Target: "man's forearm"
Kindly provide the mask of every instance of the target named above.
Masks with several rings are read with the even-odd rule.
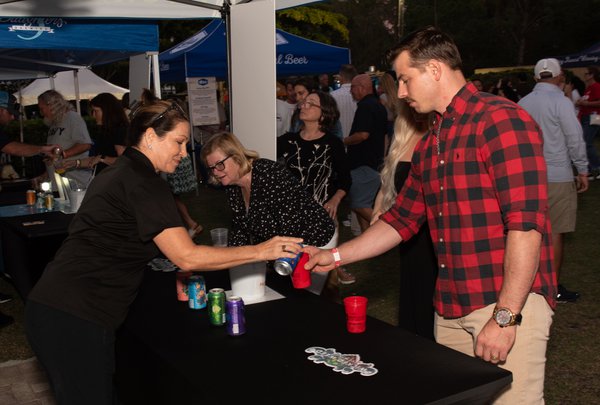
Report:
[[[36,145],[26,144],[14,141],[9,143],[2,148],[2,152],[10,155],[26,157],[33,156],[41,153],[42,149],[42,146]]]
[[[497,307],[505,307],[516,313],[520,313],[529,293],[539,266],[542,236],[537,230],[523,231],[518,231],[514,230],[508,232],[504,262],[504,279],[497,303]]]
[[[75,144],[69,148],[64,150],[63,152],[63,156],[65,159],[74,156],[78,155],[87,151],[91,148],[91,144]]]
[[[369,138],[369,133],[367,132],[356,132],[343,139],[344,146],[345,145],[355,145],[360,143],[364,141]]]
[[[346,242],[338,247],[338,248],[343,265],[374,257],[386,252],[400,243],[403,240],[396,230],[390,225],[383,221],[379,220],[359,236]]]

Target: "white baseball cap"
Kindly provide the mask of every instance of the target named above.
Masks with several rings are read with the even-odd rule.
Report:
[[[534,69],[534,77],[537,79],[541,79],[541,73],[551,73],[552,78],[559,76],[561,72],[560,64],[558,60],[554,58],[548,58],[546,59],[542,59],[537,62]]]

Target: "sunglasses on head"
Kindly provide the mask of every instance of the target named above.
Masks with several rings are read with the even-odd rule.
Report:
[[[187,119],[187,115],[180,105],[175,101],[172,101],[169,107],[166,108],[163,112],[159,114],[150,121],[149,126],[153,127],[152,126],[166,116],[169,112],[174,110],[179,112],[183,117]]]

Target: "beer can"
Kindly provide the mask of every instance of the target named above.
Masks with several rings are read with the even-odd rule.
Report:
[[[27,190],[26,193],[26,204],[30,206],[31,206],[35,205],[36,201],[36,194],[34,190]]]
[[[42,192],[38,192],[36,195],[36,205],[35,205],[37,209],[43,209],[45,205],[45,200],[44,193]]]
[[[276,259],[274,266],[275,271],[279,274],[283,276],[291,275],[296,267],[301,256],[303,252],[299,252],[295,258],[290,258],[284,257]]]
[[[204,277],[200,275],[194,275],[189,277],[188,282],[189,308],[194,309],[204,309],[207,305],[207,300]]]
[[[52,154],[53,154],[55,159],[60,158],[62,158],[63,154],[63,149],[59,146],[56,147],[52,149]]]
[[[190,272],[178,270],[176,276],[176,283],[177,299],[184,302],[187,301],[189,302],[188,284],[189,278],[192,274]]]
[[[227,299],[226,304],[226,313],[227,329],[227,333],[232,336],[236,336],[244,334],[246,331],[245,319],[244,310],[244,303],[241,297],[237,296],[232,296]]]
[[[44,198],[44,204],[46,209],[49,210],[53,210],[54,206],[54,198],[53,194],[49,193],[47,193]]]
[[[225,292],[223,288],[214,288],[209,290],[208,297],[208,303],[210,323],[216,326],[223,326],[226,322],[226,299]]]

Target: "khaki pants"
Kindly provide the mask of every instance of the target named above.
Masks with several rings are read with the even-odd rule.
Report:
[[[521,325],[517,326],[516,342],[508,354],[507,361],[499,366],[513,373],[513,383],[494,398],[494,404],[544,404],[544,379],[546,356],[546,350],[552,318],[554,313],[542,295],[530,293],[522,310],[523,320]],[[445,346],[474,357],[475,338],[491,317],[495,304],[491,304],[464,317],[455,319],[445,319],[436,314],[435,318],[434,331],[437,342]]]

